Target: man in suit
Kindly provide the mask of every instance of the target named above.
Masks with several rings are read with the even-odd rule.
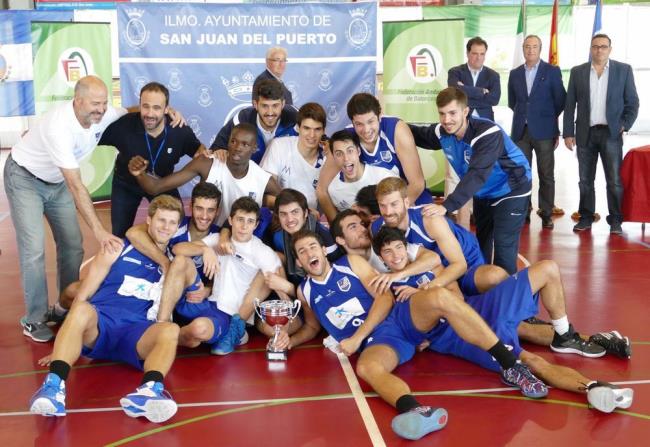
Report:
[[[485,118],[494,121],[494,114],[492,108],[498,104],[501,92],[500,87],[500,78],[497,72],[483,65],[488,45],[486,41],[477,36],[469,40],[466,45],[467,63],[448,69],[448,86],[460,88],[467,96],[469,101],[468,105],[472,116]]]
[[[281,79],[286,69],[287,59],[287,50],[281,47],[271,47],[266,54],[266,68],[255,80],[253,86],[253,100],[257,100],[257,88],[260,82],[267,79],[274,79],[280,82],[282,86],[285,104],[289,106],[293,106],[293,100],[291,91],[288,90]]]
[[[539,184],[538,203],[541,210],[542,226],[551,230],[554,225],[551,219],[553,208],[555,191],[554,172],[554,151],[557,146],[559,137],[558,118],[563,109],[566,96],[560,69],[545,62],[540,59],[542,44],[541,39],[535,35],[528,35],[523,43],[525,63],[511,71],[508,82],[508,105],[513,111],[511,138],[523,152],[532,168],[532,155],[534,150],[536,155]]]
[[[631,128],[638,114],[639,100],[636,90],[631,65],[608,59],[611,52],[611,40],[606,34],[595,34],[591,41],[591,61],[572,68],[570,76],[564,113],[564,124],[563,128],[565,145],[571,150],[577,145],[577,154],[579,165],[579,175],[580,201],[579,208],[580,220],[572,229],[577,232],[590,229],[594,219],[595,205],[594,179],[599,155],[603,164],[607,186],[607,196],[609,215],[607,219],[611,234],[622,234],[622,218],[621,205],[623,194],[620,172],[622,157],[622,135]]]

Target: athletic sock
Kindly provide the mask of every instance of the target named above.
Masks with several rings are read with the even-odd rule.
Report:
[[[53,360],[50,364],[49,368],[50,372],[58,376],[61,380],[66,381],[70,371],[71,367],[69,364],[64,361],[60,360]]]
[[[415,398],[414,396],[408,394],[402,396],[397,400],[396,405],[397,410],[400,414],[408,412],[415,408],[422,406]]]
[[[568,332],[570,327],[567,314],[564,316],[556,320],[552,319],[551,322],[554,329],[556,333],[560,335],[564,335]]]
[[[58,301],[54,304],[54,313],[58,316],[64,316],[68,311],[68,309],[63,308]]]
[[[517,359],[511,351],[499,340],[494,346],[487,351],[500,365],[503,370],[509,369],[515,365]]]
[[[146,371],[143,376],[141,384],[145,384],[150,381],[157,382],[163,382],[164,378],[163,374],[158,371],[152,370],[150,371]]]

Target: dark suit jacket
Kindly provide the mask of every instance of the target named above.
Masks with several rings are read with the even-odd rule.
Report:
[[[540,60],[536,75],[529,96],[527,90],[525,68],[523,64],[510,72],[508,83],[508,106],[514,111],[511,132],[511,139],[516,142],[523,138],[524,126],[528,125],[528,132],[531,138],[537,140],[544,140],[553,139],[559,135],[558,118],[564,108],[566,92],[562,82],[562,76],[559,68]]]
[[[492,107],[497,105],[499,101],[501,93],[500,86],[500,76],[496,71],[484,66],[478,77],[476,86],[474,86],[472,75],[466,63],[449,69],[448,74],[448,86],[459,88],[465,92],[468,97],[470,111],[470,115],[475,109],[480,117],[494,120],[494,116]],[[488,94],[483,94],[483,88],[489,90]],[[458,81],[462,82],[463,86],[458,86]]]
[[[267,68],[255,79],[253,86],[253,99],[257,100],[256,99],[255,94],[258,85],[262,80],[271,79],[278,80],[278,78],[273,75]],[[284,93],[285,105],[293,105],[292,93],[287,89],[283,82],[282,84],[283,92]]]
[[[620,134],[621,128],[627,131],[631,128],[638,114],[639,100],[634,81],[633,72],[630,65],[609,59],[609,72],[606,102],[606,117],[609,128],[610,138],[617,138]],[[564,113],[563,137],[576,137],[576,144],[583,147],[587,145],[590,123],[590,73],[591,63],[588,62],[571,68],[571,70]],[[577,103],[577,117],[575,114]]]

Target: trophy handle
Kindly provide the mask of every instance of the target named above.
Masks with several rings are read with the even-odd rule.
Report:
[[[295,319],[298,315],[300,311],[301,307],[301,301],[298,299],[297,298],[294,302],[292,307],[291,320]]]
[[[254,308],[255,312],[259,318],[263,321],[265,320],[260,311],[261,302],[258,298],[254,298]]]

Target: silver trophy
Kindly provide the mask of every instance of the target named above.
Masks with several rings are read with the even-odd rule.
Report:
[[[299,300],[292,301],[282,300],[276,300],[260,301],[257,297],[254,301],[255,312],[261,319],[274,328],[274,336],[269,341],[267,345],[267,360],[272,361],[287,361],[287,349],[282,350],[275,347],[281,328],[291,322],[298,314],[302,305]]]

